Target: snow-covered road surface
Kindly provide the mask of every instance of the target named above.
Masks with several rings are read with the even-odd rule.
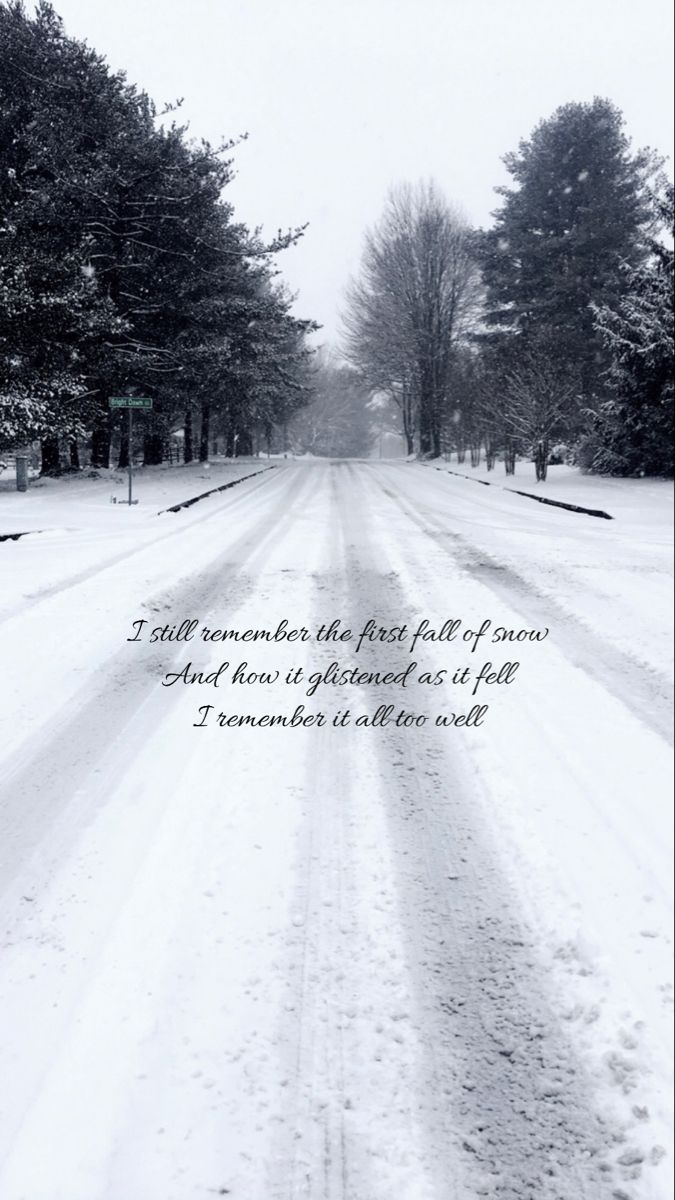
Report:
[[[157,518],[133,511],[0,546],[3,749],[0,806],[0,1200],[372,1200],[665,1200],[670,1195],[671,845],[669,841],[671,529],[646,517],[605,522],[548,508],[411,463],[287,463],[180,513]],[[128,642],[135,619],[159,626],[186,618],[218,628],[317,627],[338,618],[351,630],[462,620],[465,627],[550,628],[545,641],[492,646],[473,656],[449,642],[365,645],[356,659],[352,644]],[[369,671],[397,671],[413,657],[431,673],[481,659],[521,662],[513,686],[488,687],[467,704],[464,687],[324,685],[312,696],[278,684],[161,687],[166,672],[248,662],[250,670],[326,670],[334,660]],[[290,710],[365,713],[392,702],[413,712],[464,711],[480,700],[490,711],[479,728],[333,728],[194,728],[202,703],[240,714]]]

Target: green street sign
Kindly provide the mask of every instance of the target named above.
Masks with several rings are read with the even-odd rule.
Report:
[[[133,410],[150,410],[153,406],[153,399],[149,397],[127,396],[109,397],[109,408],[114,409],[125,409],[128,413],[128,505],[139,502],[132,499],[133,466]]]
[[[148,397],[125,396],[109,397],[109,408],[139,409],[152,409],[153,405],[153,399]]]

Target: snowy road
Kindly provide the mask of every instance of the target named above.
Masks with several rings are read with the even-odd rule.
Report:
[[[669,1196],[670,978],[670,826],[669,531],[661,526],[572,515],[410,463],[284,463],[184,512],[151,519],[128,511],[129,526],[61,530],[0,546],[7,583],[0,613],[3,736],[0,820],[0,1200],[352,1200],[665,1200]],[[380,643],[279,643],[128,642],[134,620],[158,627],[193,618],[212,628],[316,628],[339,618],[342,629],[443,627],[443,623],[550,631],[545,640],[486,646],[473,654],[456,642]],[[395,674],[412,659],[431,674],[487,661],[521,663],[513,685],[460,686],[324,684],[313,694],[277,684],[161,687],[165,673],[247,662],[252,671],[326,671],[332,662]],[[490,707],[481,727],[363,728],[196,727],[199,706],[212,703],[228,713],[373,711],[392,702],[416,714]]]

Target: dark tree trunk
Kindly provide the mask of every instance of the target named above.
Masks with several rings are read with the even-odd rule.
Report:
[[[208,462],[209,456],[209,448],[210,404],[207,400],[201,402],[201,422],[199,452],[199,462]]]
[[[476,446],[472,445],[470,449],[470,459],[472,468],[477,468],[480,464],[480,445]]]
[[[425,361],[420,364],[419,393],[419,415],[420,453],[424,456],[432,456],[434,449],[434,438],[435,412],[433,371],[429,362]]]
[[[110,415],[106,414],[100,417],[94,425],[92,431],[92,467],[108,469],[110,461],[111,437]]]
[[[494,468],[496,456],[496,451],[494,442],[491,436],[487,435],[485,439],[486,462],[487,470],[490,471]]]
[[[546,481],[549,452],[549,446],[548,439],[545,438],[538,441],[535,451],[535,469],[537,482]]]
[[[184,416],[184,462],[189,463],[193,461],[194,457],[193,423],[192,410],[187,409]]]
[[[240,434],[236,448],[236,453],[237,457],[244,456],[252,456],[252,452],[253,448],[252,443],[252,437],[250,428],[240,432]]]
[[[404,391],[401,403],[402,416],[403,420],[403,430],[407,448],[407,454],[411,457],[414,453],[415,419],[415,408],[411,395]]]
[[[144,466],[148,466],[161,465],[164,458],[164,440],[162,434],[157,432],[149,432],[144,434],[143,443],[143,458]]]
[[[466,454],[466,448],[463,442],[458,441],[457,448],[457,460],[458,464],[463,464],[465,460]]]
[[[439,414],[438,404],[435,399],[431,404],[430,413],[430,419],[429,423],[431,438],[431,453],[434,458],[441,456],[441,428]]]
[[[236,441],[236,436],[234,427],[231,423],[227,428],[225,444],[225,456],[232,459],[235,455]]]
[[[431,455],[433,449],[432,436],[428,408],[425,406],[420,409],[420,455],[427,456]]]
[[[42,440],[41,445],[41,475],[56,476],[61,474],[60,452],[58,436],[50,435]]]
[[[73,470],[79,470],[81,465],[80,460],[78,443],[77,438],[73,436],[69,441],[69,445],[70,465]]]
[[[513,438],[507,437],[504,454],[505,474],[514,476],[516,463],[516,445]]]

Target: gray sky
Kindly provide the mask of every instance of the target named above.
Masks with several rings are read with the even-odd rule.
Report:
[[[70,33],[85,39],[161,103],[183,95],[192,133],[213,141],[247,131],[250,139],[236,151],[237,178],[227,191],[239,218],[272,234],[280,227],[311,222],[302,242],[278,260],[288,284],[299,293],[297,311],[324,324],[319,340],[335,339],[344,284],[357,267],[364,228],[377,219],[390,183],[433,177],[475,224],[488,224],[497,200],[492,189],[506,177],[499,158],[563,102],[607,95],[623,110],[635,145],[649,145],[670,156],[672,140],[672,21],[670,0],[188,0],[53,0]]]

